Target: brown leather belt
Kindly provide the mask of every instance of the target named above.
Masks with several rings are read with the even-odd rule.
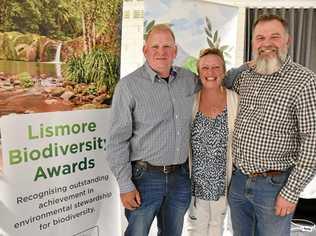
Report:
[[[248,176],[253,177],[254,177],[265,176],[263,177],[269,176],[273,177],[274,176],[278,176],[284,173],[284,171],[271,170],[269,171],[258,173],[254,173],[248,174]]]
[[[169,174],[173,172],[182,166],[183,164],[174,165],[158,166],[152,165],[149,163],[145,161],[139,160],[135,161],[133,161],[133,165],[134,164],[145,169],[146,170],[152,170],[159,171],[165,174]]]

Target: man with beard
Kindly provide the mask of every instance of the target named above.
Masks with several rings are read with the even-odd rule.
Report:
[[[235,236],[267,235],[290,236],[290,224],[300,194],[315,174],[316,162],[316,74],[299,64],[292,62],[291,58],[287,55],[290,39],[286,22],[278,16],[272,15],[264,15],[254,23],[252,46],[254,53],[254,65],[243,71],[235,81],[226,81],[226,86],[233,85],[233,89],[240,95],[239,111],[237,116],[233,138],[233,150],[234,169],[228,198],[231,210],[232,223]]]

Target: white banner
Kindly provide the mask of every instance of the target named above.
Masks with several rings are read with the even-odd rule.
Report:
[[[0,235],[7,236],[31,235],[52,236],[80,236],[121,235],[120,218],[120,209],[118,187],[106,163],[105,148],[109,109],[91,110],[43,113],[22,115],[11,115],[1,118],[2,159],[3,163],[0,181]]]

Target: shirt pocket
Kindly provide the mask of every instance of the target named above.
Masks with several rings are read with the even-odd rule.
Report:
[[[259,124],[261,129],[267,131],[274,133],[283,134],[289,134],[295,132],[295,117],[293,117],[292,110],[290,102],[290,99],[285,96],[272,96],[271,98],[267,98],[266,101],[263,101],[264,104],[261,107],[259,119]]]
[[[193,107],[194,95],[184,95],[181,99],[180,97],[178,104],[175,104],[175,107],[176,119],[178,114],[178,116],[179,120],[184,123],[185,123],[189,122],[191,126],[192,116],[192,111]]]

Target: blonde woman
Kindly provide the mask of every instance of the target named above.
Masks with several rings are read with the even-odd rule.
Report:
[[[223,87],[222,83],[225,73],[225,63],[221,50],[208,48],[201,51],[201,53],[197,63],[197,67],[202,86],[201,90],[196,95],[193,110],[193,119],[191,133],[191,160],[192,198],[190,207],[187,216],[187,235],[192,236],[217,236],[222,235],[227,206],[227,190],[231,176],[232,168],[231,145],[234,122],[237,113],[238,99],[237,94]]]

